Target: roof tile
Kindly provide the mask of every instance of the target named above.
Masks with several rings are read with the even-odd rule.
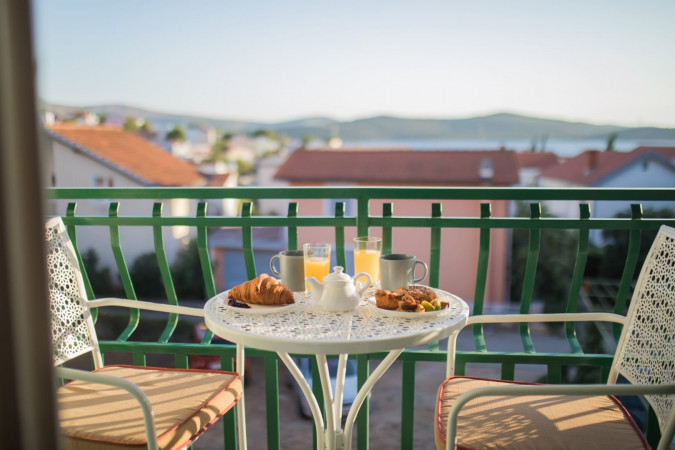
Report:
[[[385,184],[412,185],[423,184],[446,185],[511,185],[518,183],[518,169],[515,152],[508,150],[486,151],[420,151],[391,149],[387,150],[358,150],[350,149],[328,150],[309,150],[301,148],[293,152],[277,172],[275,178],[293,182],[319,183],[332,182],[350,182],[370,184]],[[480,177],[480,167],[489,161],[494,172],[490,180]]]
[[[50,131],[66,145],[80,151],[84,151],[105,164],[128,173],[145,181],[147,185],[168,186],[191,186],[204,184],[204,180],[194,165],[175,157],[158,147],[134,134],[115,127],[105,126],[87,126],[68,124],[56,124],[49,127]]]

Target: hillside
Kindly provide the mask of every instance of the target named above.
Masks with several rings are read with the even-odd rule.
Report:
[[[108,105],[81,107],[45,104],[44,108],[49,109],[62,118],[77,112],[88,111],[119,118],[142,117],[151,122],[156,129],[163,129],[178,124],[185,126],[210,126],[226,132],[245,133],[264,128],[269,128],[293,138],[301,138],[307,135],[323,139],[334,136],[353,141],[372,139],[384,140],[393,139],[520,139],[561,138],[573,139],[606,138],[612,133],[618,133],[618,137],[624,139],[675,139],[675,129],[650,127],[633,128],[610,125],[596,125],[578,122],[572,122],[504,113],[461,119],[422,119],[381,116],[342,122],[323,117],[314,117],[274,123],[243,121],[164,113],[120,105]]]

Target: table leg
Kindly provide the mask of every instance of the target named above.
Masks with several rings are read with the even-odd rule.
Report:
[[[334,398],[334,406],[335,426],[337,430],[340,427],[342,418],[344,387],[346,375],[346,366],[348,355],[346,354],[340,354],[339,356],[336,377],[336,388]]]
[[[325,437],[324,420],[317,401],[308,383],[297,366],[288,353],[282,352],[277,352],[278,356],[286,366],[291,374],[298,384],[308,402],[314,421],[317,438],[317,448],[322,450],[325,446]]]
[[[336,446],[336,433],[339,428],[336,424],[335,413],[335,405],[333,399],[332,389],[330,381],[330,375],[326,357],[326,354],[317,354],[316,357],[324,399],[324,403],[326,414],[325,422],[326,444],[325,448],[328,450],[334,450]]]
[[[244,396],[245,389],[242,389],[242,393],[240,399],[236,405],[237,420],[238,440],[238,448],[241,450],[247,450],[246,433],[245,408],[245,394]],[[237,344],[236,349],[236,370],[239,374],[243,387],[245,376],[245,364],[244,345],[240,344]]]
[[[403,351],[405,349],[391,350],[388,355],[384,358],[374,371],[370,375],[359,391],[351,407],[347,417],[343,436],[344,450],[351,450],[353,428],[357,414],[365,398],[370,392],[375,383],[377,382]]]

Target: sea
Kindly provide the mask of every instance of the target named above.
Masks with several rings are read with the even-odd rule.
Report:
[[[545,151],[552,152],[561,157],[573,157],[587,150],[605,150],[607,146],[607,139],[552,139],[534,142],[528,139],[395,139],[391,140],[374,140],[344,141],[343,148],[405,148],[413,150],[497,150],[503,147],[508,150],[523,151],[531,150],[534,144],[535,151]],[[640,146],[662,146],[675,147],[675,140],[659,140],[655,139],[629,140],[617,139],[614,143],[614,150],[628,152]]]

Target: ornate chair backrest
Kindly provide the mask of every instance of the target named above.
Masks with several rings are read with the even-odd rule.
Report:
[[[45,237],[47,245],[47,259],[49,283],[49,294],[52,324],[53,364],[58,365],[88,352],[92,352],[95,368],[103,366],[93,322],[88,306],[84,284],[76,254],[61,218],[54,218],[47,222],[45,228]]]
[[[627,314],[627,321],[618,344],[609,381],[615,382],[617,375],[621,373],[631,384],[643,384],[658,385],[675,383],[675,229],[662,225],[643,264]],[[662,430],[675,408],[675,395],[647,395],[646,397],[657,415]]]

